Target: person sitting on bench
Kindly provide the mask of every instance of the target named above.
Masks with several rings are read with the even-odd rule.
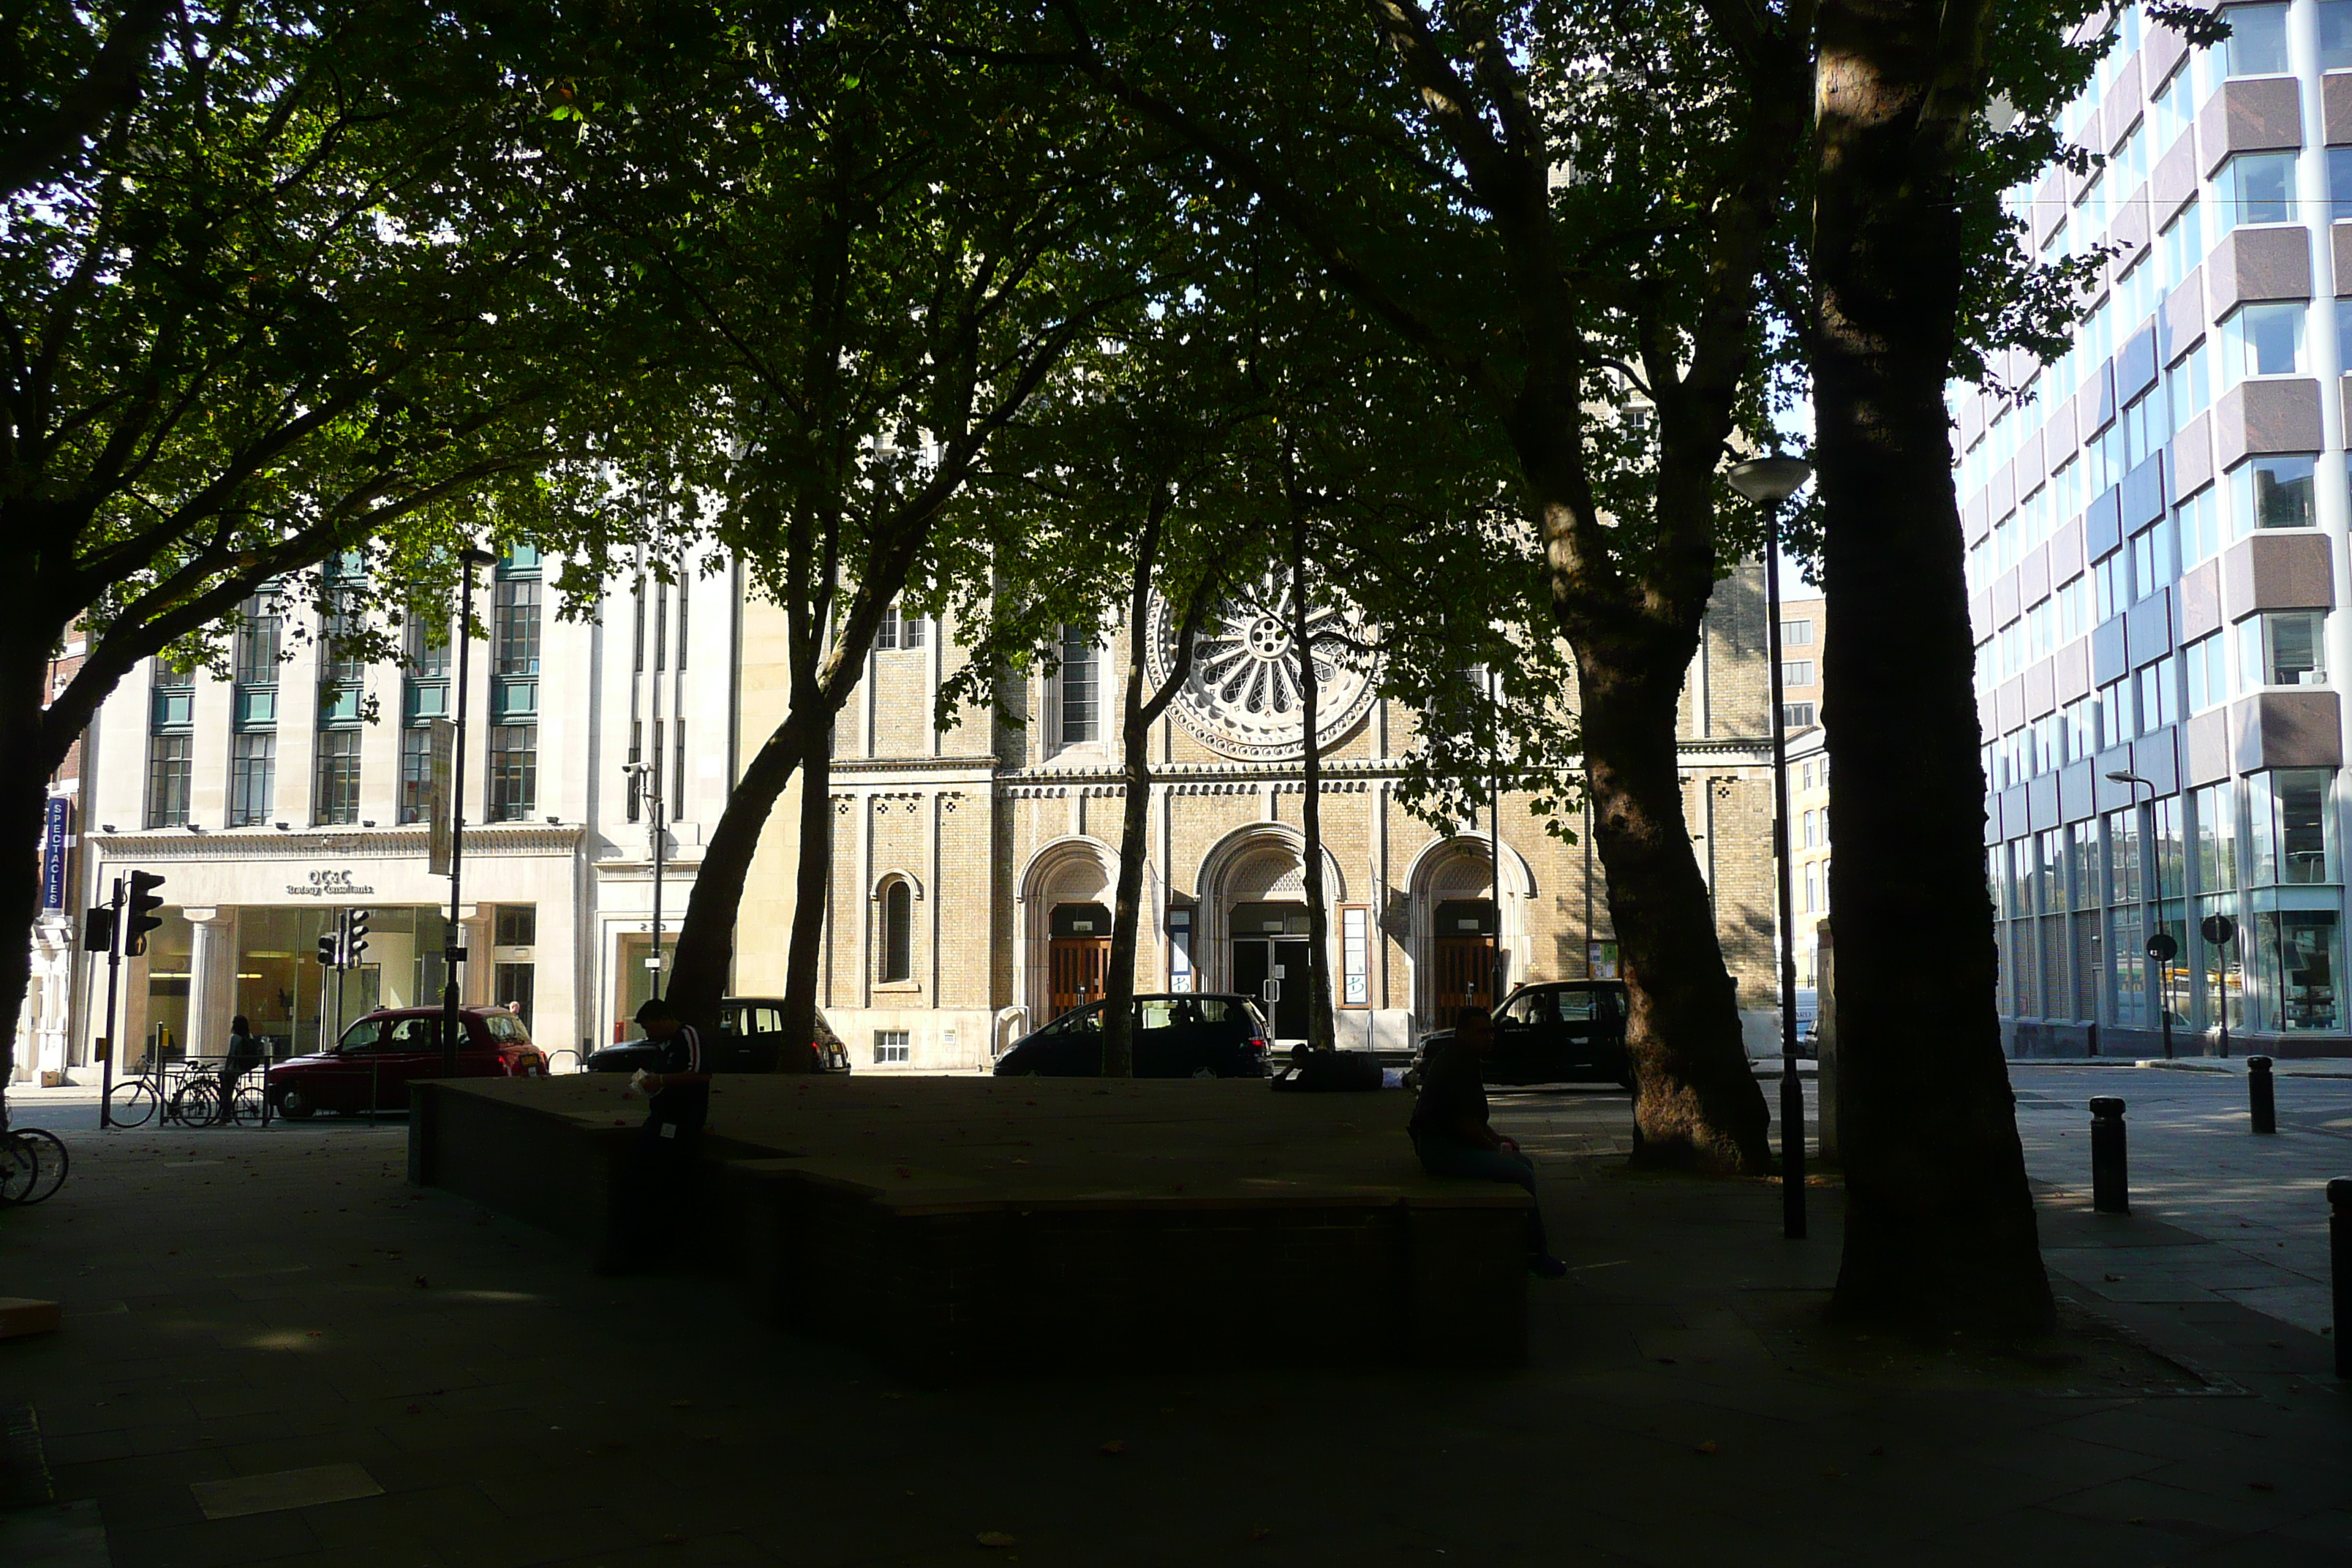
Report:
[[[1452,1043],[1439,1043],[1428,1051],[1408,1132],[1428,1174],[1516,1184],[1536,1199],[1534,1165],[1512,1140],[1496,1134],[1489,1124],[1489,1108],[1479,1064],[1496,1042],[1492,1019],[1483,1008],[1465,1007],[1460,1012]],[[1528,1209],[1528,1265],[1531,1272],[1546,1279],[1564,1276],[1567,1267],[1549,1252],[1539,1205]]]

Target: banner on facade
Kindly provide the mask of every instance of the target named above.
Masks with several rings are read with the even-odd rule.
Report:
[[[455,795],[454,782],[457,727],[451,719],[434,719],[429,725],[428,776],[426,783],[425,812],[428,828],[428,873],[446,876],[452,874]]]
[[[62,795],[47,799],[42,849],[42,908],[45,912],[61,911],[67,907],[67,872],[68,832],[70,801]]]

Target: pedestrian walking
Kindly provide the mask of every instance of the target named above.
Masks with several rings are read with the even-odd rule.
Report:
[[[607,1240],[596,1264],[599,1273],[626,1273],[666,1258],[689,1223],[700,1137],[707,1120],[710,1078],[700,1032],[679,1019],[669,1002],[656,997],[641,1005],[635,1017],[647,1038],[664,1046],[659,1072],[641,1071],[632,1079],[630,1092],[646,1095],[649,1105],[621,1189],[611,1205]]]
[[[240,1079],[264,1064],[267,1055],[263,1043],[252,1031],[246,1015],[233,1016],[226,1054],[218,1074],[220,1091],[215,1120],[217,1123],[230,1123],[234,1119],[235,1100]]]
[[[1480,1066],[1496,1041],[1492,1019],[1484,1009],[1466,1007],[1460,1010],[1453,1040],[1426,1052],[1415,1107],[1407,1130],[1425,1172],[1433,1175],[1511,1183],[1521,1186],[1536,1199],[1534,1164],[1513,1140],[1496,1133],[1489,1123],[1489,1108]],[[1528,1210],[1528,1264],[1530,1272],[1545,1278],[1563,1277],[1567,1266],[1549,1253],[1538,1203]]]

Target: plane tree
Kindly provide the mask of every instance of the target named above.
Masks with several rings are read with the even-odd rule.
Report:
[[[674,555],[715,542],[746,563],[753,588],[783,609],[790,674],[786,717],[751,753],[707,842],[677,946],[670,995],[688,1017],[712,1017],[731,970],[737,910],[755,847],[778,800],[796,777],[802,792],[798,898],[789,951],[785,1027],[814,1038],[818,950],[830,862],[830,735],[886,615],[906,592],[927,595],[960,561],[968,489],[1063,359],[1138,308],[1152,288],[1166,194],[1129,177],[1134,130],[1075,102],[1041,99],[1000,68],[916,47],[899,9],[851,4],[815,13],[788,6],[697,10],[676,26],[712,44],[578,84],[579,142],[564,154],[596,194],[604,225],[582,268],[599,278],[606,310],[670,337],[681,369],[661,416],[677,443],[664,462],[620,471],[618,481]],[[984,34],[990,16],[975,7],[956,16]]]
[[[1063,71],[1168,136],[1297,240],[1330,283],[1457,386],[1514,457],[1514,502],[1542,542],[1553,627],[1574,654],[1589,813],[1633,1005],[1629,1034],[1645,1160],[1722,1170],[1764,1168],[1768,1114],[1742,1050],[1736,995],[1685,824],[1676,742],[1677,704],[1714,589],[1754,536],[1725,515],[1719,468],[1737,448],[1766,439],[1776,384],[1764,302],[1791,275],[1800,146],[1808,125],[1810,11],[1742,13],[1736,50],[1708,28],[1708,5],[1424,5],[1414,0],[1264,9],[1213,0],[1141,9],[1106,0],[1055,0],[1039,10],[1025,54],[1034,69]],[[1635,403],[1649,411],[1647,441],[1627,452],[1614,410]],[[1702,83],[1713,113],[1694,117],[1664,87]]]
[[[26,984],[45,785],[105,699],[143,659],[193,645],[257,592],[351,552],[375,563],[380,586],[446,557],[461,538],[530,531],[571,503],[542,468],[567,439],[562,414],[593,364],[625,374],[626,353],[582,354],[583,322],[562,286],[562,204],[537,154],[547,121],[529,49],[464,10],[388,0],[260,0],[227,9],[131,5],[100,13],[35,3],[4,25],[15,118],[0,146],[0,906],[21,936],[0,943],[0,1030],[13,1032]],[[50,662],[72,628],[89,650],[74,677],[53,690]]]

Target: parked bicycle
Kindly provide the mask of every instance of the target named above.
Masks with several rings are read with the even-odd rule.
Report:
[[[265,1116],[265,1097],[262,1086],[242,1079],[236,1083],[234,1094],[225,1097],[222,1080],[216,1068],[200,1065],[189,1068],[172,1091],[166,1103],[165,1120],[191,1127],[228,1124],[239,1121],[261,1121]]]
[[[162,1099],[152,1078],[143,1075],[117,1080],[107,1096],[108,1122],[114,1128],[133,1128],[144,1125],[156,1115]]]
[[[29,1205],[45,1201],[58,1191],[67,1177],[69,1161],[65,1145],[55,1134],[39,1128],[21,1128],[0,1131],[0,1205]]]

